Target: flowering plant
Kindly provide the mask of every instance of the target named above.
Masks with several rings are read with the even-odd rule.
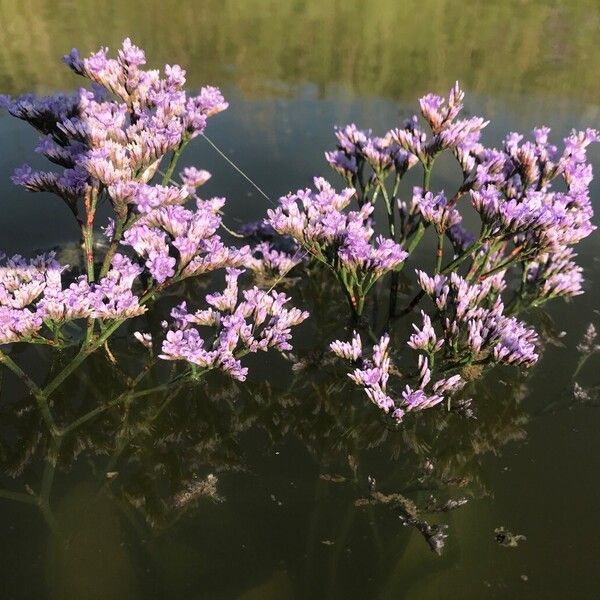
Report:
[[[177,380],[196,378],[202,372],[217,368],[243,380],[247,371],[239,361],[244,354],[270,348],[289,350],[290,328],[304,321],[308,313],[283,306],[290,300],[283,294],[252,289],[244,291],[241,303],[237,299],[238,267],[265,268],[248,246],[238,248],[227,245],[220,236],[225,198],[200,199],[195,192],[211,175],[191,166],[179,173],[180,184],[173,179],[180,155],[193,138],[202,135],[209,118],[229,107],[218,88],[204,86],[195,97],[184,92],[185,71],[177,65],[166,65],[163,72],[143,69],[145,53],[126,39],[115,58],[110,58],[106,47],[83,59],[75,49],[63,59],[74,72],[92,81],[92,87],[69,96],[2,98],[2,103],[9,113],[31,124],[41,134],[37,150],[60,170],[36,171],[26,165],[16,170],[12,180],[32,192],[50,192],[63,199],[81,230],[83,272],[58,262],[54,252],[31,259],[0,256],[0,345],[22,342],[47,345],[60,350],[73,345],[79,347],[75,357],[42,388],[14,360],[7,349],[0,350],[0,362],[17,374],[33,393],[57,445],[73,424],[60,427],[52,415],[50,397],[63,381],[91,354],[105,344],[124,322],[144,314],[163,290],[186,279],[227,268],[227,286],[223,293],[206,296],[210,309],[187,314],[185,303],[171,311],[176,323],[167,330],[158,359],[186,361],[187,369],[177,375]],[[112,216],[101,228],[107,243],[98,245],[97,208],[101,203],[110,205]],[[206,343],[193,325],[209,325],[217,329],[213,342]],[[128,398],[149,369],[145,368],[117,401]],[[152,336],[138,332],[134,335],[152,351]],[[78,424],[98,413],[98,409],[76,420]],[[72,326],[84,323],[83,331]],[[269,254],[271,265],[278,258]]]
[[[504,363],[529,367],[537,361],[536,332],[510,314],[520,309],[541,305],[552,298],[577,296],[582,293],[583,271],[574,261],[573,247],[595,230],[589,191],[593,170],[586,157],[586,147],[600,140],[597,130],[574,131],[565,139],[562,151],[549,142],[549,127],[535,128],[531,142],[515,132],[506,136],[502,149],[488,148],[481,143],[481,130],[489,123],[480,117],[459,119],[465,95],[456,83],[446,99],[429,93],[420,100],[421,113],[431,133],[423,131],[416,116],[379,138],[352,125],[336,130],[337,149],[326,153],[326,159],[351,187],[344,192],[344,197],[354,197],[366,221],[380,196],[384,199],[389,237],[381,243],[394,244],[403,259],[385,270],[391,270],[390,319],[410,313],[426,295],[434,301],[434,315],[422,314],[422,326],[416,326],[406,345],[424,354],[419,355],[417,392],[407,385],[401,400],[391,398],[386,391],[390,361],[387,356],[388,336],[383,336],[373,349],[373,359],[363,359],[359,337],[350,342],[335,341],[330,349],[355,367],[348,375],[376,405],[400,421],[406,411],[435,405],[462,387],[457,379],[429,387],[434,369],[455,374],[467,365]],[[417,269],[417,281],[421,290],[400,314],[396,315],[397,271],[405,265],[429,228],[437,240],[432,276]],[[433,165],[442,152],[451,152],[461,167],[462,179],[453,195],[430,190]],[[306,236],[299,235],[307,221],[309,230],[319,222],[315,212],[304,217],[289,210],[289,198],[283,198],[278,212],[270,215],[272,225],[308,247]],[[422,170],[422,185],[409,191],[407,200],[401,192],[401,181],[408,170],[419,165]],[[468,205],[479,215],[480,226],[478,234],[462,227],[461,207]],[[340,280],[344,282],[343,246],[337,245],[330,250],[341,264]],[[513,273],[517,271],[521,286],[514,292],[509,284]],[[365,297],[361,297],[359,304],[349,299],[356,313],[361,315]],[[506,294],[513,291],[512,300],[505,306]],[[451,255],[445,248],[446,238],[452,246]],[[287,222],[282,219],[281,212],[289,214]]]
[[[72,96],[1,98],[8,112],[32,125],[41,134],[37,150],[59,169],[39,172],[26,165],[16,170],[12,180],[32,192],[49,192],[62,198],[81,230],[82,270],[60,263],[53,252],[29,260],[20,256],[0,257],[0,344],[41,344],[59,350],[76,345],[76,355],[42,388],[15,362],[9,349],[0,350],[0,362],[19,376],[35,397],[56,443],[75,425],[59,426],[52,415],[50,397],[87,357],[104,346],[123,323],[143,315],[168,287],[200,275],[226,270],[226,289],[205,296],[209,308],[189,311],[185,301],[172,309],[161,338],[136,330],[135,337],[149,350],[150,362],[110,406],[146,392],[134,390],[157,359],[183,365],[161,389],[176,381],[192,381],[215,368],[243,382],[248,370],[240,361],[246,354],[271,348],[288,353],[291,329],[309,317],[307,312],[289,306],[288,297],[271,289],[238,289],[244,268],[253,272],[259,282],[283,279],[290,271],[315,261],[331,269],[342,288],[358,328],[363,327],[367,296],[387,278],[390,282],[388,330],[399,316],[408,315],[427,296],[432,312],[423,312],[405,346],[417,353],[416,368],[402,374],[391,359],[397,352],[387,332],[374,337],[372,354],[366,352],[356,330],[349,341],[332,341],[331,351],[351,364],[349,377],[380,408],[398,422],[408,413],[435,406],[466,386],[465,367],[504,363],[528,368],[538,360],[537,333],[514,315],[519,309],[582,293],[582,272],[572,247],[593,231],[589,186],[592,176],[585,149],[600,136],[592,129],[568,135],[561,152],[549,142],[549,128],[536,128],[530,141],[515,133],[508,134],[501,149],[484,147],[480,139],[487,122],[481,117],[460,118],[465,95],[456,83],[446,98],[430,94],[419,100],[428,133],[414,117],[380,137],[351,125],[336,130],[337,147],[325,157],[347,186],[339,192],[323,178],[314,178],[314,186],[283,197],[262,223],[246,224],[239,233],[252,243],[240,248],[228,245],[221,237],[224,198],[200,198],[196,192],[211,176],[206,171],[189,166],[174,179],[180,156],[190,141],[203,134],[208,119],[228,107],[219,89],[205,86],[195,97],[185,93],[185,70],[167,64],[162,72],[144,69],[145,53],[126,39],[114,59],[105,48],[83,59],[75,49],[64,60],[72,70],[93,83]],[[399,275],[429,231],[437,242],[430,273],[417,269],[419,291],[401,312],[397,311]],[[463,176],[453,194],[431,189],[433,166],[442,152],[454,155]],[[461,223],[466,204],[479,215],[479,231],[468,231]],[[405,174],[420,167],[422,184],[406,191]],[[110,206],[112,216],[101,226],[96,222],[99,204]],[[389,376],[402,380],[405,390],[394,395]],[[375,223],[381,197],[386,224]],[[519,273],[519,289],[511,290],[510,276]],[[101,407],[75,421],[76,425],[96,415]],[[97,242],[100,229],[105,239],[104,249]]]

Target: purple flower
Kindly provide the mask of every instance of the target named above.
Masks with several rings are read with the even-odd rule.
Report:
[[[433,94],[429,94],[421,98],[419,102],[423,116],[426,119],[434,133],[438,133],[444,129],[444,127],[453,122],[463,108],[464,92],[460,89],[458,80],[449,93],[447,104],[445,99],[439,96]]]
[[[431,192],[423,193],[422,188],[416,187],[413,190],[413,204],[420,213],[426,222],[433,224],[436,230],[440,234],[444,234],[447,229],[460,223],[462,218],[455,205],[451,204],[442,192],[436,195]]]
[[[456,81],[455,86],[451,89],[447,100],[434,94],[428,94],[420,99],[421,111],[433,134],[430,139],[418,126],[416,116],[406,121],[403,128],[395,129],[388,132],[386,138],[402,147],[406,151],[415,156],[424,164],[426,168],[430,168],[434,158],[441,150],[450,149],[457,155],[464,171],[470,170],[470,152],[479,145],[479,140],[482,129],[486,127],[489,122],[479,117],[473,117],[469,119],[455,120],[463,107],[464,94]]]
[[[179,174],[185,188],[190,195],[194,194],[197,187],[201,186],[210,179],[211,175],[207,170],[200,170],[194,167],[187,167]]]
[[[576,255],[571,248],[565,248],[554,253],[540,256],[538,260],[530,262],[526,267],[526,276],[528,284],[534,287],[533,295],[536,305],[557,297],[573,297],[583,293],[583,269],[574,262]]]
[[[537,361],[536,345],[537,337],[536,332],[514,318],[505,317],[504,308],[498,294],[504,284],[489,278],[479,283],[471,283],[454,272],[450,276],[436,275],[433,279],[422,272],[418,272],[418,280],[424,292],[432,298],[438,312],[438,320],[441,326],[441,336],[448,353],[450,349],[454,360],[487,360],[530,367]]]
[[[162,252],[155,250],[151,250],[148,254],[148,258],[145,263],[145,265],[154,279],[159,283],[162,283],[175,274],[176,259]]]
[[[330,166],[347,180],[350,181],[353,176],[357,174],[358,170],[356,157],[352,155],[348,156],[343,150],[336,150],[335,151],[325,152],[325,157]]]
[[[434,353],[441,349],[444,343],[443,339],[438,339],[429,316],[423,311],[421,311],[423,322],[421,329],[415,324],[412,325],[415,331],[410,337],[408,341],[408,345],[415,350],[420,350],[430,354]]]
[[[331,351],[339,357],[348,360],[355,362],[362,356],[362,344],[360,336],[355,330],[351,342],[345,342],[337,340],[331,343],[330,346]]]
[[[118,52],[118,59],[125,67],[137,67],[146,63],[146,60],[144,51],[138,47],[132,44],[130,38],[125,38],[122,47]]]
[[[396,422],[400,422],[408,412],[423,410],[434,406],[463,388],[465,384],[464,380],[458,375],[447,378],[441,378],[434,382],[428,359],[423,355],[419,355],[418,364],[418,375],[414,386],[406,385],[400,396],[395,399],[388,391],[388,383],[392,368],[389,352],[390,339],[388,335],[382,336],[377,344],[373,345],[372,358],[364,357],[360,337],[355,331],[351,343],[337,340],[330,344],[330,348],[334,354],[350,362],[355,367],[348,374],[349,378],[364,391],[371,402],[386,413],[390,414]],[[425,340],[422,345],[413,335],[416,347],[428,348],[430,340]],[[424,329],[432,327],[430,321],[426,321]],[[441,347],[434,339],[433,346]],[[422,336],[420,331],[416,337]],[[426,332],[427,338],[431,332]]]
[[[176,328],[169,331],[163,344],[161,358],[168,360],[184,360],[198,366],[209,369],[217,368],[242,381],[246,378],[247,368],[243,367],[239,359],[248,352],[266,351],[270,347],[282,352],[290,350],[291,329],[305,320],[309,314],[294,308],[286,308],[289,298],[274,291],[265,292],[255,287],[244,291],[240,301],[237,281],[243,271],[236,269],[227,269],[227,288],[221,293],[207,295],[206,300],[212,308],[188,314],[185,304],[172,311],[172,317],[176,319]],[[213,326],[218,329],[208,350],[198,330],[194,328],[195,324],[205,326]]]
[[[315,192],[308,189],[280,198],[280,205],[277,209],[268,211],[268,222],[278,233],[292,237],[307,253],[324,263],[337,272],[342,279],[349,277],[353,284],[347,290],[351,297],[363,297],[376,280],[385,273],[399,267],[408,255],[395,241],[379,236],[373,241],[374,230],[369,219],[374,207],[370,204],[366,204],[358,211],[344,212],[355,192],[350,187],[338,194],[323,178],[314,178]]]
[[[76,96],[59,96],[39,99],[29,96],[5,101],[10,113],[29,122],[44,135],[38,150],[56,164],[65,168],[64,172],[35,172],[29,168],[18,169],[13,180],[31,191],[48,191],[62,196],[76,213],[78,200],[82,199],[90,187],[106,186],[117,215],[124,219],[127,215],[127,205],[134,204],[140,212],[147,212],[161,206],[183,203],[188,195],[207,178],[206,172],[188,169],[184,188],[153,186],[148,184],[159,168],[161,162],[168,153],[175,151],[205,128],[207,118],[226,108],[227,104],[217,88],[204,87],[196,97],[188,97],[183,89],[186,73],[177,65],[165,67],[165,78],[161,79],[158,71],[145,71],[141,68],[146,61],[144,52],[127,38],[118,51],[116,59],[110,58],[105,47],[85,59],[74,49],[64,61],[77,73],[91,80],[96,87],[91,91],[82,89]],[[118,100],[107,100],[109,93],[115,95]]]

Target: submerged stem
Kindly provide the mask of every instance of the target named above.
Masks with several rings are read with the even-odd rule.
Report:
[[[84,344],[79,352],[71,362],[50,381],[42,390],[43,395],[48,398],[64,380],[68,378],[87,357],[103,344],[125,321],[125,319],[119,319],[112,323],[96,338],[90,340],[88,344]]]
[[[59,435],[59,430],[53,417],[48,402],[48,394],[37,385],[12,359],[12,358],[0,350],[0,362],[15,374],[31,392],[36,400],[40,412],[50,431],[53,436]]]

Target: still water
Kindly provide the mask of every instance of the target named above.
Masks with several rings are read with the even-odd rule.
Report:
[[[303,368],[294,370],[279,356],[255,360],[245,386],[215,376],[183,394],[154,423],[147,423],[148,406],[160,406],[160,394],[87,423],[63,443],[51,492],[52,515],[42,515],[35,506],[0,497],[1,598],[101,599],[486,598],[595,598],[599,589],[600,527],[597,500],[600,490],[600,413],[591,400],[575,400],[572,389],[579,356],[576,347],[590,321],[599,325],[600,240],[596,233],[579,247],[579,261],[586,268],[587,293],[572,302],[553,304],[548,312],[526,315],[543,333],[543,358],[528,375],[509,370],[492,372],[471,385],[477,420],[431,409],[397,431],[386,430],[375,408],[354,392],[323,351],[348,325],[342,298],[326,274],[290,283],[289,291],[314,317],[296,336],[296,351]],[[0,94],[73,90],[80,83],[58,59],[73,46],[86,53],[104,44],[114,49],[126,35],[145,48],[153,66],[176,62],[187,68],[190,87],[221,85],[231,107],[211,121],[206,134],[273,199],[307,184],[315,173],[330,176],[322,153],[333,146],[332,125],[353,122],[382,133],[415,110],[417,97],[428,90],[444,94],[457,78],[467,90],[467,111],[491,119],[483,140],[495,145],[506,132],[548,123],[559,140],[573,127],[600,126],[599,11],[597,1],[473,0],[337,0],[78,1],[0,0]],[[24,124],[0,115],[0,238],[3,251],[27,254],[58,247],[66,261],[77,232],[57,199],[18,190],[8,182],[12,169],[26,161],[37,164],[31,150],[35,138]],[[35,407],[12,378],[4,376],[0,408],[0,457],[4,495],[41,488],[47,441]],[[231,227],[261,216],[270,205],[203,140],[196,140],[184,160],[214,174],[205,192],[229,198],[226,220]],[[101,355],[91,358],[56,397],[54,412],[65,423],[114,396],[122,386],[121,374]],[[32,369],[40,382],[50,375],[48,359],[28,350],[14,357]],[[575,377],[584,388],[599,386],[597,354]],[[124,335],[114,346],[130,367],[141,360]],[[438,172],[434,187],[449,185],[453,171]],[[202,283],[183,290],[193,299],[207,291]],[[173,302],[168,297],[153,317],[157,323]],[[399,326],[395,339],[404,344],[406,330]],[[600,157],[596,148],[590,153],[596,168]]]

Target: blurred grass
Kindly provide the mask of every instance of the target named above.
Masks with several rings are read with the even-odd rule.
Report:
[[[89,0],[0,0],[0,92],[9,93],[63,89],[75,86],[78,80],[59,64],[59,58],[73,46],[86,53],[105,44],[114,49],[126,35],[145,48],[154,66],[177,61],[188,69],[190,83],[234,84],[248,97],[287,95],[296,84],[311,83],[324,95],[335,85],[342,85],[357,94],[411,99],[429,89],[444,91],[457,78],[471,91],[489,95],[518,96],[523,94],[551,95],[597,105],[600,91],[598,40],[600,11],[596,0],[581,0],[165,0],[93,2]]]

